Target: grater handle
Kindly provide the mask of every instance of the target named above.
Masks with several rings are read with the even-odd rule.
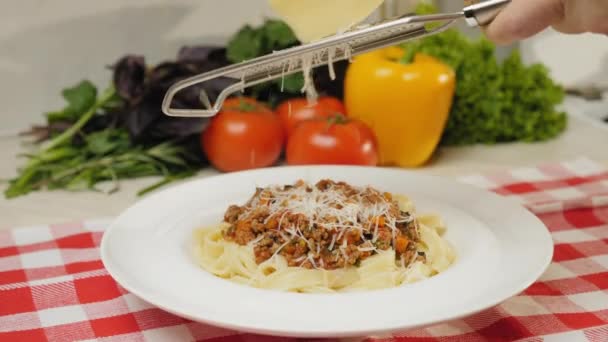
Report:
[[[469,26],[475,27],[480,26],[485,26],[491,23],[498,15],[512,0],[489,0],[485,1],[473,0],[465,0],[465,2],[468,6],[464,8],[464,12],[465,18]]]

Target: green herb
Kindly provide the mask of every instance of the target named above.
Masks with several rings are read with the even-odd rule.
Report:
[[[245,26],[233,37],[229,43],[227,50],[227,56],[230,61],[236,63],[251,59],[263,54],[263,33],[261,29],[255,29],[250,26]]]
[[[458,145],[482,143],[489,144],[516,141],[542,141],[555,137],[565,129],[567,122],[567,115],[556,108],[564,98],[564,90],[552,81],[546,68],[540,65],[525,66],[522,62],[519,54],[516,50],[502,64],[497,60],[494,45],[484,38],[473,41],[456,30],[449,30],[403,46],[408,52],[404,62],[409,62],[413,55],[420,52],[436,57],[453,68],[456,72],[457,82],[456,92],[450,116],[442,141],[443,145]],[[432,13],[436,10],[431,6],[426,4],[419,8],[420,13]]]
[[[44,146],[44,150],[50,150],[64,144],[69,144],[74,137],[93,117],[97,112],[107,104],[115,100],[116,94],[114,87],[109,87],[102,95],[99,99],[91,101],[87,101],[89,105],[87,106],[80,106],[80,112],[76,112],[72,113],[73,118],[78,120],[68,129],[53,139]],[[91,94],[87,92],[83,92],[81,96],[85,97]],[[66,109],[71,107],[73,103],[69,103]],[[84,100],[78,102],[84,103],[86,101]],[[76,98],[74,97],[72,101]]]
[[[301,43],[287,24],[280,20],[273,20],[269,19],[259,26],[253,27],[248,25],[239,30],[229,41],[226,51],[227,59],[234,64],[296,46]],[[287,99],[301,96],[304,83],[304,77],[302,73],[298,72],[278,79],[260,84],[245,90],[245,94],[267,103],[272,107]],[[339,61],[333,63],[336,78],[331,80],[328,66],[316,67],[313,72],[313,78],[318,94],[343,98],[343,87],[348,61]]]
[[[46,113],[46,115],[49,122],[66,121],[74,121],[84,112],[93,106],[97,97],[97,89],[93,84],[85,80],[73,87],[65,89],[62,93],[62,95],[68,104],[65,108],[59,111]]]
[[[227,48],[227,57],[232,63],[237,63],[288,48],[300,44],[290,27],[280,20],[266,20],[264,24],[255,28],[248,26],[243,27],[230,41]],[[279,88],[286,93],[300,93],[304,83],[304,79],[303,74],[299,73],[284,77],[284,79],[265,83],[254,87],[254,96],[260,93],[272,86],[275,90]]]
[[[298,40],[289,26],[282,21],[278,20],[266,20],[264,24],[256,28],[249,26],[244,27],[229,41],[227,49],[227,57],[232,63],[237,63],[288,48],[299,44]],[[303,87],[304,83],[304,76],[300,73],[287,76],[280,80],[276,80],[254,87],[254,94],[256,95],[271,87],[278,88],[279,86],[284,93],[299,93]]]
[[[107,127],[87,133],[82,130],[93,118],[105,115],[105,110],[116,105],[119,100],[113,87],[108,88],[98,98],[96,88],[89,82],[85,81],[63,92],[67,105],[64,109],[48,116],[48,122],[55,119],[75,121],[70,127],[44,144],[34,153],[25,155],[28,159],[27,163],[20,171],[18,177],[10,181],[5,193],[6,198],[12,198],[24,195],[30,192],[43,189],[62,189],[71,191],[86,190],[100,190],[99,183],[108,181],[112,182],[111,189],[103,191],[111,193],[119,189],[119,179],[153,176],[163,176],[163,180],[158,184],[143,190],[148,191],[170,182],[193,174],[193,169],[189,163],[190,157],[184,148],[173,143],[169,142],[148,146],[132,143],[127,129]],[[95,95],[91,101],[91,93]]]
[[[230,41],[227,48],[227,56],[230,61],[236,63],[240,62],[299,44],[299,42],[291,29],[283,22],[279,20],[266,20],[264,24],[258,27],[254,28],[248,25],[239,30],[236,34]]]

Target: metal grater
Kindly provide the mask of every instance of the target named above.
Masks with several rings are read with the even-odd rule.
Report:
[[[213,117],[220,111],[225,100],[231,95],[252,86],[303,71],[302,57],[313,56],[311,68],[313,68],[344,60],[374,50],[439,33],[449,28],[459,19],[465,19],[469,26],[484,26],[491,22],[510,0],[488,0],[465,8],[460,12],[419,16],[410,15],[375,24],[371,26],[352,29],[340,35],[332,36],[316,42],[287,49],[247,61],[218,69],[180,81],[169,88],[162,104],[162,110],[167,116],[182,117]],[[193,85],[203,83],[216,78],[232,78],[236,82],[224,89],[212,105],[205,91],[201,91],[201,102],[205,105],[206,109],[179,109],[171,108],[172,99],[180,91]],[[431,23],[443,23],[431,29],[426,26]]]

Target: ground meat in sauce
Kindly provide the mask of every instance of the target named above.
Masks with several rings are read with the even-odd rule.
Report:
[[[395,249],[397,261],[403,260],[406,265],[415,260],[423,260],[425,256],[417,253],[417,247],[420,237],[414,220],[407,220],[411,214],[399,210],[398,202],[392,199],[392,195],[369,188],[355,188],[343,182],[334,182],[330,180],[322,180],[315,184],[314,188],[321,192],[333,191],[342,195],[340,203],[331,203],[327,205],[338,210],[343,209],[343,204],[358,203],[369,206],[380,205],[389,205],[385,215],[370,218],[357,217],[357,222],[347,222],[349,226],[354,226],[359,228],[349,228],[337,229],[338,218],[329,216],[321,218],[316,217],[312,225],[306,215],[286,210],[271,212],[270,207],[278,201],[275,191],[289,191],[295,188],[304,187],[303,191],[309,194],[315,191],[301,180],[293,185],[287,185],[281,188],[265,189],[258,188],[250,200],[243,206],[230,206],[223,217],[230,226],[223,232],[226,239],[244,246],[255,240],[254,252],[257,263],[262,263],[278,253],[287,259],[288,265],[315,268],[333,269],[356,265],[381,250]],[[396,219],[395,229],[387,226],[389,215]],[[281,207],[287,207],[287,203],[282,203]]]
[[[227,210],[224,216],[224,221],[231,224],[235,223],[238,219],[239,215],[244,211],[244,208],[236,205],[231,205]]]

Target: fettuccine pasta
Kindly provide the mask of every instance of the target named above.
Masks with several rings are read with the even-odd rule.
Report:
[[[371,188],[359,189],[346,184],[328,181],[314,187],[301,182],[293,186],[258,189],[250,201],[242,207],[232,206],[226,213],[225,221],[219,225],[196,230],[194,236],[194,251],[197,262],[203,269],[221,278],[258,288],[307,293],[326,293],[368,290],[389,288],[426,279],[444,271],[452,265],[456,257],[454,250],[442,236],[446,230],[444,222],[437,215],[416,215],[414,206],[408,198],[380,192]],[[339,197],[332,192],[344,195]]]

